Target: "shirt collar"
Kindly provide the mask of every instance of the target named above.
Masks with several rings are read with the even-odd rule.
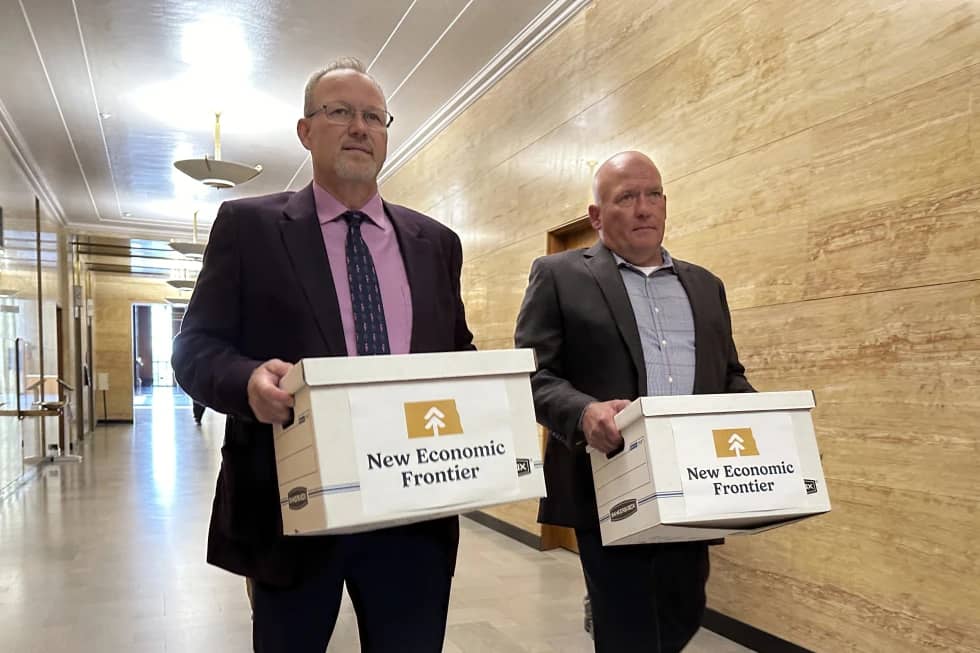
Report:
[[[664,269],[669,269],[676,274],[673,260],[669,253],[665,248],[661,248],[662,259],[663,261],[662,265],[654,267],[651,273]],[[639,270],[638,266],[636,266],[627,261],[618,254],[610,250],[616,262],[618,267],[624,267],[635,270]]]
[[[338,219],[350,209],[333,196],[330,192],[324,189],[314,182],[313,188],[315,203],[319,221],[321,225]],[[380,194],[376,193],[363,207],[357,210],[366,215],[373,224],[385,231],[390,228],[390,223],[385,213]]]

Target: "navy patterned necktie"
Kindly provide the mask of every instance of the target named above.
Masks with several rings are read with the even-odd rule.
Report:
[[[341,217],[347,222],[348,228],[346,243],[346,259],[356,338],[357,355],[381,355],[390,353],[387,329],[379,283],[372,257],[361,233],[361,225],[368,216],[358,211],[347,211]]]

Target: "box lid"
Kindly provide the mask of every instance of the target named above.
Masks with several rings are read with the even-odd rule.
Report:
[[[310,358],[301,360],[282,380],[279,387],[294,395],[303,385],[314,386],[328,386],[370,383],[486,376],[527,373],[534,371],[536,366],[532,349],[513,349],[507,350],[473,351],[398,355]]]
[[[798,391],[689,395],[651,397],[640,397],[615,416],[617,427],[621,430],[643,417],[724,413],[759,412],[785,410],[811,409],[815,407],[815,400],[812,390]]]

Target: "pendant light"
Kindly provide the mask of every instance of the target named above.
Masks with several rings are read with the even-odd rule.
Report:
[[[197,237],[197,223],[198,212],[196,209],[193,214],[192,242],[180,241],[171,241],[169,244],[170,247],[181,254],[185,257],[192,260],[202,260],[206,243],[199,243]]]
[[[263,170],[261,165],[251,166],[221,159],[220,122],[220,112],[215,112],[214,142],[214,157],[210,158],[206,155],[200,159],[186,159],[173,162],[174,166],[180,171],[212,188],[221,189],[227,189],[251,180]]]

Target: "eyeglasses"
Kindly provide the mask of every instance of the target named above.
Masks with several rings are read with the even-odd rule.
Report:
[[[340,125],[350,125],[359,113],[369,129],[376,130],[383,130],[388,128],[395,118],[384,109],[370,108],[358,111],[348,104],[343,102],[335,102],[322,105],[305,116],[310,118],[321,112],[329,122]]]

